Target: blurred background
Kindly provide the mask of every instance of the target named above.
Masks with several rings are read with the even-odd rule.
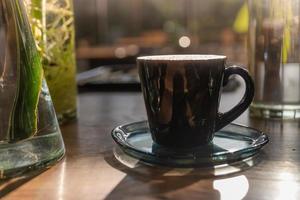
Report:
[[[223,54],[228,56],[228,63],[242,64],[246,66],[246,37],[248,17],[247,9],[245,5],[245,0],[132,0],[74,0],[76,35],[76,51],[78,72],[82,72],[96,67],[98,71],[92,70],[90,74],[80,77],[81,80],[92,75],[93,73],[103,74],[98,80],[109,81],[109,76],[112,80],[127,81],[136,78],[136,70],[134,67],[136,57],[141,55],[162,54],[187,53],[200,53]],[[131,74],[129,78],[123,74]],[[99,66],[103,67],[99,73]],[[102,69],[106,66],[106,70]]]

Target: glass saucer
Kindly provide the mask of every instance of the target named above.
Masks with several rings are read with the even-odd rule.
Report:
[[[214,166],[236,162],[254,156],[268,141],[268,137],[263,132],[244,126],[231,123],[221,130],[215,133],[213,141],[210,144],[189,149],[183,149],[177,150],[164,147],[158,145],[153,142],[147,121],[142,121],[116,127],[112,132],[112,137],[125,153],[146,163],[152,164],[156,164],[174,167],[201,167]]]

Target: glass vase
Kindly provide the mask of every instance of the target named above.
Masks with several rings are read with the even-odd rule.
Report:
[[[300,0],[248,0],[250,17],[249,30],[248,58],[250,71],[254,79],[256,92],[253,103],[250,108],[250,112],[251,116],[264,118],[279,119],[295,119],[300,118],[300,30]]]
[[[43,168],[59,160],[64,154],[65,150],[59,127],[43,72],[40,55],[37,51],[34,39],[32,35],[30,27],[22,0],[0,0],[0,104],[0,179],[2,179],[16,176],[30,170]]]

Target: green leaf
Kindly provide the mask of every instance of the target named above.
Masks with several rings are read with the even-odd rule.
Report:
[[[17,78],[17,94],[14,101],[14,108],[11,114],[9,136],[9,140],[10,142],[28,138],[34,135],[37,131],[37,113],[39,97],[41,91],[43,74],[40,57],[36,49],[35,42],[31,32],[29,22],[28,24],[26,13],[21,0],[5,0],[8,5],[12,5],[8,8],[11,8],[14,15],[12,18],[15,23],[16,36],[17,42],[17,47],[18,55],[16,59],[18,59],[17,66],[18,77]]]

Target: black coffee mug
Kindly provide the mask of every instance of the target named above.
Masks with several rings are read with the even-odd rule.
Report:
[[[156,144],[171,148],[188,148],[210,143],[212,141],[214,133],[234,120],[246,110],[252,101],[254,94],[254,84],[249,74],[245,69],[238,67],[231,67],[225,68],[226,64],[226,56],[218,55],[161,55],[157,56],[146,56],[137,58],[140,80],[147,112],[149,125],[153,140]],[[246,86],[246,91],[241,101],[232,109],[225,113],[219,113],[218,111],[221,91],[223,86],[228,82],[229,77],[235,73],[244,79]]]

